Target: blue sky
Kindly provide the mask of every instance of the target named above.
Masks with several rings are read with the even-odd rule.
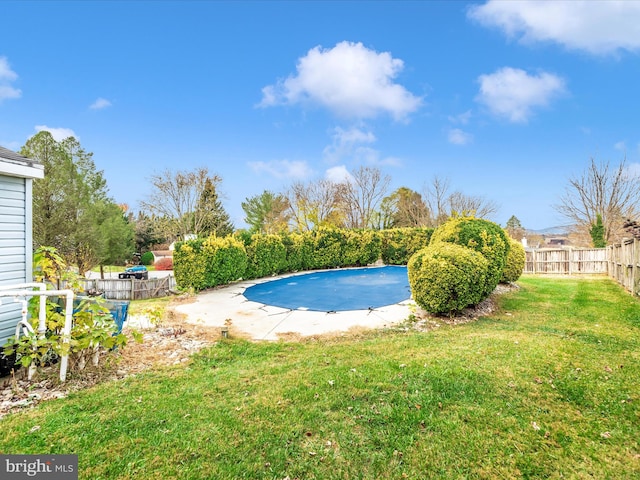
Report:
[[[591,157],[617,165],[625,156],[630,169],[640,173],[640,1],[554,1],[550,2],[378,1],[225,2],[221,1],[0,2],[0,145],[17,151],[39,129],[50,130],[57,139],[74,134],[104,172],[112,198],[136,210],[150,190],[149,176],[167,170],[190,170],[204,165],[222,177],[223,202],[237,227],[243,226],[242,201],[265,190],[284,191],[292,182],[342,177],[360,166],[375,166],[392,177],[392,189],[405,186],[422,193],[434,176],[449,179],[452,190],[485,197],[501,206],[493,220],[503,225],[515,214],[526,228],[537,229],[568,223],[554,211],[570,177],[583,173]]]

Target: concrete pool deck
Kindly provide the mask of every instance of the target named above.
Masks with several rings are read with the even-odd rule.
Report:
[[[336,332],[346,332],[353,328],[379,328],[388,327],[406,320],[411,313],[411,307],[416,304],[409,299],[393,305],[384,306],[370,310],[351,310],[332,313],[304,310],[293,310],[250,301],[243,295],[246,288],[256,284],[276,279],[271,278],[239,282],[226,287],[218,288],[199,293],[193,303],[178,305],[172,308],[178,313],[186,315],[188,322],[211,327],[222,327],[228,323],[231,335],[247,336],[254,340],[274,340],[293,335],[306,337]]]

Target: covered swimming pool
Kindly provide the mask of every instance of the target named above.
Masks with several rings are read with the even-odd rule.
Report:
[[[411,295],[406,266],[385,266],[383,267],[374,267],[330,270],[301,274],[257,284],[245,289],[244,296],[251,301],[293,310],[303,310],[329,312],[375,309],[383,306],[395,304],[409,299]]]

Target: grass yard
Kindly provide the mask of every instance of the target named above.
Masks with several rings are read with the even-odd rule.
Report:
[[[78,453],[81,479],[429,479],[478,479],[543,478],[610,479],[640,478],[640,303],[607,278],[522,277],[519,290],[499,297],[499,310],[489,318],[427,332],[395,330],[373,332],[351,337],[300,342],[256,343],[230,339],[198,354],[188,366],[150,371],[122,381],[103,384],[1,419],[0,451],[4,453]]]

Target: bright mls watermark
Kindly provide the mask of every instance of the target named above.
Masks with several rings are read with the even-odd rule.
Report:
[[[7,480],[39,479],[48,480],[78,480],[78,455],[0,455],[0,479]]]

